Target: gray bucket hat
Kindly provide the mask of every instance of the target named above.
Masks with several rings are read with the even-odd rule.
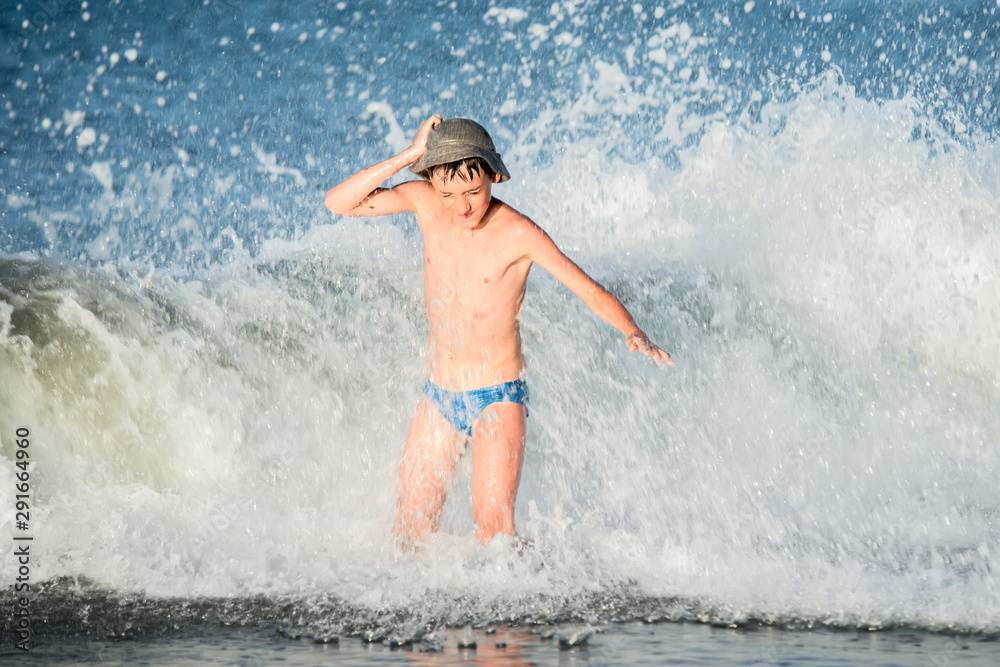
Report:
[[[510,175],[486,130],[478,123],[470,119],[457,118],[443,120],[428,135],[425,155],[408,169],[422,178],[428,179],[427,170],[432,167],[459,161],[467,158],[476,157],[482,158],[499,177],[501,182],[509,180]]]

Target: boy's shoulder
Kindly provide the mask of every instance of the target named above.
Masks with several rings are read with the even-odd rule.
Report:
[[[426,196],[435,194],[433,187],[427,180],[409,180],[396,185],[391,189],[412,196]]]
[[[493,197],[493,204],[497,209],[495,214],[498,221],[502,221],[505,226],[517,231],[539,230],[541,228],[530,218],[505,202],[495,197]]]
[[[406,202],[405,208],[411,211],[419,213],[421,210],[425,210],[431,202],[434,195],[434,191],[433,187],[429,182],[422,180],[413,180],[400,183],[392,187],[387,189],[393,196]]]

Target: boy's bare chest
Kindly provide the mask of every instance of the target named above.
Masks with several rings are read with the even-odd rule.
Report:
[[[474,240],[464,243],[456,243],[451,239],[425,239],[424,258],[424,269],[427,274],[470,284],[475,279],[486,284],[504,272],[509,263],[501,249],[490,250],[487,244]]]
[[[465,296],[481,303],[490,300],[489,296],[518,287],[511,285],[512,274],[510,270],[516,261],[516,252],[502,235],[470,233],[464,230],[457,233],[436,234],[424,235],[424,261],[425,283],[429,292],[443,291],[459,297]]]

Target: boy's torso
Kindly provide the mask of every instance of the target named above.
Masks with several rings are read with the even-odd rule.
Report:
[[[416,213],[423,234],[425,299],[429,326],[429,369],[431,381],[444,389],[462,391],[484,387],[516,379],[524,373],[524,362],[520,341],[518,319],[525,292],[525,284],[531,263],[523,246],[521,228],[532,223],[505,204],[495,198],[482,225],[471,231],[452,223],[430,198]]]

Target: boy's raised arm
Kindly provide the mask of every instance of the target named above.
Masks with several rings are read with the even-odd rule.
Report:
[[[372,216],[396,213],[412,209],[412,205],[405,189],[386,189],[379,187],[386,181],[400,171],[421,158],[426,150],[426,139],[432,128],[441,122],[441,116],[436,114],[422,123],[411,145],[404,151],[388,159],[359,171],[341,183],[327,191],[324,204],[334,214],[350,216]]]
[[[626,345],[630,351],[640,351],[651,358],[660,366],[666,365],[675,366],[670,355],[650,341],[647,335],[636,324],[630,313],[618,299],[606,289],[587,275],[584,271],[563,253],[543,230],[532,223],[532,228],[529,233],[530,243],[529,257],[572,291],[597,315],[623,333],[626,337]]]

